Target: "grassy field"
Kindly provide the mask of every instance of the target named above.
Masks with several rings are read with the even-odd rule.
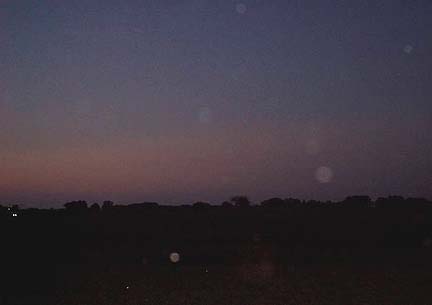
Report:
[[[392,304],[432,304],[432,269],[428,266],[401,266],[396,264],[376,265],[356,265],[344,263],[297,265],[277,263],[265,259],[259,262],[222,265],[193,266],[180,264],[161,266],[117,266],[108,270],[94,270],[89,273],[90,267],[69,269],[70,276],[61,289],[56,291],[55,304],[114,304],[118,305],[125,304],[207,305],[214,304],[249,305],[330,304],[375,304],[379,305]]]
[[[431,211],[422,213],[403,211],[320,209],[279,210],[252,208],[244,210],[162,208],[133,213],[128,210],[94,214],[71,215],[63,212],[41,212],[23,213],[17,218],[2,218],[0,224],[2,240],[0,284],[1,304],[8,305],[32,304],[39,305],[59,304],[70,305],[143,305],[147,304],[184,305],[290,305],[323,304],[342,305],[373,304],[432,305],[432,248],[428,238],[431,234]],[[180,258],[177,263],[170,262],[170,255],[177,251]]]

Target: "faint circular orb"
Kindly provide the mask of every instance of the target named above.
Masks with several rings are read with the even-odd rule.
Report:
[[[406,54],[410,54],[413,50],[413,46],[408,44],[409,45],[405,45],[404,49],[403,49]]]
[[[306,150],[307,154],[311,155],[315,155],[319,153],[319,143],[315,140],[311,140],[306,143]]]
[[[202,123],[207,123],[211,122],[212,114],[210,109],[206,107],[199,109],[198,118],[198,120]]]
[[[330,167],[324,166],[322,166],[318,168],[315,173],[315,177],[319,183],[330,183],[333,177],[333,172]]]
[[[178,263],[180,261],[180,257],[179,253],[175,252],[174,252],[170,254],[169,258],[172,263]]]
[[[246,5],[242,3],[238,3],[237,5],[236,3],[236,10],[239,14],[243,14],[246,13],[247,9]]]

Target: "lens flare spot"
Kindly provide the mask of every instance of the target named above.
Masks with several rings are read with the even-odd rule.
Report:
[[[179,253],[175,252],[174,252],[170,254],[169,258],[172,263],[178,263],[180,261],[180,257]]]
[[[204,124],[209,123],[210,123],[212,118],[212,114],[210,109],[206,107],[202,108],[201,108],[198,113],[198,118],[199,122]]]
[[[316,180],[320,183],[330,183],[333,177],[333,173],[332,169],[326,166],[321,166],[316,170],[315,175]]]
[[[408,44],[409,45],[405,45],[404,49],[403,49],[406,54],[410,54],[413,50],[413,46]]]
[[[247,9],[246,5],[242,3],[238,3],[236,6],[236,9],[237,13],[241,14],[245,14],[247,10]]]

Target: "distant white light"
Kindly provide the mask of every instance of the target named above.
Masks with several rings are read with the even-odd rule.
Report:
[[[128,290],[128,289],[131,287],[127,286],[124,288]]]
[[[237,5],[236,3],[236,11],[240,14],[244,14],[247,10],[247,9],[246,5],[242,3],[238,3]]]
[[[322,166],[318,168],[315,173],[315,177],[319,183],[330,183],[333,177],[333,172],[330,167],[324,166]]]
[[[198,114],[198,118],[201,123],[208,123],[210,122],[212,118],[212,114],[210,109],[206,107],[200,109]]]
[[[174,252],[172,253],[171,253],[169,257],[171,262],[174,263],[175,263],[179,262],[180,258],[180,257],[179,253],[175,252]]]
[[[17,217],[18,216],[17,213],[13,213],[12,215],[13,217]]]
[[[408,54],[410,54],[413,50],[413,46],[408,44],[408,46],[407,44],[404,48],[404,52]]]

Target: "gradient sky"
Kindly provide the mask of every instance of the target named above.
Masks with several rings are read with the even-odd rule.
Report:
[[[139,0],[119,1],[0,0],[0,202],[42,207],[57,206],[69,200],[84,199],[90,202],[108,199],[121,203],[147,201],[174,204],[203,200],[218,203],[236,194],[246,194],[255,202],[274,196],[338,200],[352,194],[420,196],[432,198],[432,2],[428,0],[349,1],[269,0]]]

